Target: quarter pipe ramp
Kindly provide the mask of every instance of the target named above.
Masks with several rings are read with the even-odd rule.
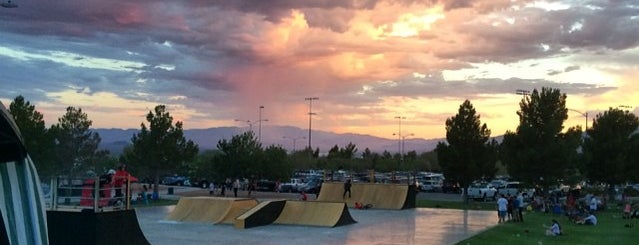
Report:
[[[389,184],[367,183],[353,183],[351,187],[351,196],[344,195],[344,182],[326,182],[322,184],[320,193],[317,200],[328,202],[345,202],[350,207],[354,207],[356,201],[364,205],[371,204],[374,209],[392,209],[397,210],[415,207],[416,191],[415,187],[404,184]]]
[[[274,222],[275,224],[298,225],[318,226],[331,227],[346,225],[356,223],[356,222],[352,217],[345,203],[341,202],[301,201],[286,201],[283,209],[278,218]]]

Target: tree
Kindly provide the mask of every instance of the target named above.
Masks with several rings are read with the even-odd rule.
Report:
[[[464,199],[466,200],[466,188],[472,181],[485,177],[492,177],[496,171],[495,164],[497,160],[496,143],[494,140],[489,142],[490,132],[486,124],[481,124],[480,119],[470,101],[466,100],[460,106],[457,115],[446,120],[446,139],[448,143],[439,142],[436,148],[437,157],[442,170],[448,181],[455,183],[459,183],[463,190]]]
[[[258,173],[256,161],[261,161],[262,153],[261,143],[257,140],[252,131],[249,131],[242,134],[233,136],[230,141],[223,139],[218,142],[217,147],[223,154],[221,157],[221,163],[217,165],[217,169],[223,176],[234,178],[249,177]]]
[[[566,133],[562,133],[563,123],[567,118],[566,95],[560,93],[559,89],[542,88],[541,92],[534,90],[530,96],[525,96],[520,103],[520,110],[516,113],[519,117],[519,125],[516,132],[506,132],[501,147],[501,158],[511,176],[531,184],[536,184],[546,189],[549,184],[554,183],[565,175],[565,171],[571,167],[577,158],[577,149],[580,143],[581,128],[570,128]]]
[[[53,149],[55,144],[53,138],[46,127],[42,114],[35,109],[35,105],[32,105],[29,101],[25,101],[24,96],[17,96],[10,105],[9,110],[12,115],[14,120],[19,128],[27,149],[39,173],[40,177],[47,178],[55,174],[56,169],[53,161],[54,157],[54,153]]]
[[[271,145],[264,150],[263,158],[260,162],[262,163],[259,169],[258,173],[258,177],[272,180],[276,180],[289,179],[293,170],[293,166],[292,162],[288,160],[286,150],[279,146]]]
[[[639,126],[639,118],[628,111],[611,108],[602,114],[598,114],[595,119],[592,126],[588,131],[588,137],[584,141],[584,152],[589,156],[584,169],[587,177],[591,180],[611,184],[620,184],[634,177],[630,174],[637,172],[635,170],[636,166],[631,156],[633,152],[637,152],[636,143],[636,135],[631,135],[636,131]]]
[[[94,167],[98,159],[102,158],[108,155],[108,151],[98,151],[98,146],[101,140],[99,134],[90,130],[92,123],[87,114],[83,112],[81,108],[67,107],[66,112],[62,117],[58,119],[58,124],[53,125],[50,129],[56,144],[55,147],[57,162],[56,166],[60,174],[65,174],[71,178],[84,171],[89,170],[95,171]]]
[[[191,160],[196,156],[199,150],[198,146],[190,140],[186,140],[183,134],[183,124],[179,120],[173,125],[173,117],[166,110],[166,105],[159,105],[147,114],[146,119],[148,126],[142,123],[140,132],[132,137],[133,151],[129,151],[128,159],[135,163],[137,163],[150,170],[154,180],[154,192],[158,193],[158,186],[161,174],[166,174],[174,171],[182,165]]]

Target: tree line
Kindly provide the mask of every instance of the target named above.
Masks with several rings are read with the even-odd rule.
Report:
[[[568,117],[566,102],[567,96],[557,89],[543,88],[524,96],[520,102],[518,112],[519,124],[515,131],[506,131],[501,144],[490,138],[491,132],[485,123],[481,124],[480,117],[471,102],[467,100],[461,104],[456,115],[446,120],[446,142],[440,142],[435,150],[446,179],[457,182],[464,188],[475,180],[494,178],[498,166],[503,166],[511,177],[546,190],[549,186],[561,183],[572,184],[585,180],[597,183],[613,185],[639,181],[639,135],[637,131],[639,124],[639,119],[630,111],[612,107],[602,113],[597,114],[592,123],[592,127],[584,131],[578,126],[565,129],[564,123]]]
[[[131,137],[131,144],[125,148],[121,156],[113,156],[107,151],[98,149],[101,138],[99,134],[91,130],[92,121],[82,109],[71,106],[67,107],[66,113],[59,118],[57,123],[47,128],[42,114],[28,101],[22,96],[17,96],[10,105],[9,109],[20,130],[40,175],[44,179],[60,175],[71,176],[81,176],[90,171],[99,175],[122,164],[126,164],[130,172],[139,177],[159,184],[162,176],[177,174],[221,182],[226,178],[243,178],[279,180],[286,181],[295,170],[312,169],[349,169],[359,171],[370,169],[377,169],[381,171],[399,170],[410,171],[425,170],[440,171],[436,158],[432,152],[418,155],[414,150],[402,156],[386,151],[380,154],[371,152],[367,147],[360,157],[355,156],[358,150],[356,144],[350,143],[342,147],[336,145],[330,149],[326,156],[320,156],[318,148],[314,150],[308,148],[289,153],[280,145],[263,146],[251,131],[236,135],[229,139],[223,139],[218,142],[217,149],[200,152],[198,145],[183,136],[183,122],[175,122],[165,106],[160,104],[147,114],[138,132]]]
[[[567,96],[557,89],[543,88],[524,96],[519,103],[519,124],[515,131],[507,131],[500,142],[491,136],[491,131],[486,124],[481,123],[479,114],[469,100],[462,102],[456,115],[445,121],[446,141],[439,143],[434,151],[421,153],[410,151],[405,154],[385,152],[378,153],[366,148],[358,154],[359,148],[352,142],[342,147],[335,145],[320,157],[320,150],[307,148],[289,153],[280,145],[263,146],[251,131],[220,140],[215,150],[200,151],[198,145],[183,136],[183,122],[175,122],[164,105],[159,105],[147,114],[138,133],[131,136],[131,143],[120,156],[111,156],[108,151],[99,150],[100,136],[91,130],[92,121],[82,109],[69,106],[64,114],[50,128],[46,128],[43,116],[32,104],[21,96],[16,97],[9,107],[41,176],[45,178],[58,175],[80,175],[92,171],[99,174],[124,162],[133,174],[159,183],[162,176],[176,174],[222,182],[226,178],[239,178],[287,180],[295,170],[314,169],[365,171],[371,169],[382,172],[395,171],[426,171],[443,172],[447,179],[464,187],[478,179],[492,179],[498,171],[521,181],[544,187],[562,182],[569,183],[584,179],[609,184],[619,184],[629,181],[639,181],[639,136],[636,132],[639,125],[639,118],[627,110],[611,108],[597,115],[585,132],[578,126],[565,129],[564,123],[568,117]]]

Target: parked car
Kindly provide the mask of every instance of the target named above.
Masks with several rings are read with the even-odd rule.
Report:
[[[162,180],[162,184],[166,185],[187,186],[191,186],[190,181],[187,177],[183,176],[167,176]]]
[[[461,193],[461,189],[459,185],[459,184],[456,183],[444,182],[442,186],[442,192],[445,193],[457,193],[457,194]]]
[[[300,192],[303,191],[306,193],[310,193],[319,194],[320,190],[321,190],[321,186],[323,182],[322,180],[318,178],[319,179],[314,179],[310,180],[299,187],[298,189]]]
[[[209,181],[205,178],[189,178],[189,180],[191,184],[191,186],[195,187],[199,187],[205,189],[209,187]]]
[[[419,182],[419,187],[421,191],[430,192],[438,192],[442,191],[443,183],[442,181],[434,180],[425,180],[421,182]]]
[[[256,191],[267,191],[271,192],[276,191],[276,183],[275,181],[265,180],[258,180],[256,184]]]
[[[496,200],[497,196],[497,189],[485,182],[475,182],[469,186],[467,191],[468,197],[468,198],[475,199],[480,199],[484,201],[488,200],[489,199]]]

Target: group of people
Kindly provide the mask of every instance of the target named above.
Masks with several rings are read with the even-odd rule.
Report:
[[[221,184],[218,185],[219,187],[219,192],[217,190],[218,188],[218,187],[216,187],[215,183],[210,183],[209,186],[209,195],[215,195],[217,191],[220,195],[218,196],[226,197],[226,189],[231,190],[233,191],[233,195],[234,197],[238,197],[238,191],[241,189],[242,185],[238,177],[235,181],[231,182],[231,178],[227,178],[225,182]],[[255,185],[253,181],[247,185],[248,196],[249,195],[250,196],[255,189]]]
[[[501,194],[497,201],[498,211],[498,219],[499,217],[498,223],[502,223],[507,221],[507,220],[515,222],[523,222],[523,211],[525,207],[524,197],[522,193],[517,193],[517,195],[515,196]]]

